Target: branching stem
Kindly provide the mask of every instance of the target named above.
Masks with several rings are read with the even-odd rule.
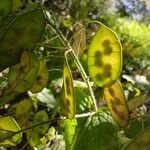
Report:
[[[58,35],[61,42],[64,46],[67,46],[69,51],[68,54],[70,54],[71,58],[72,57],[80,72],[84,81],[84,83],[85,81],[87,85],[92,99],[94,104],[95,110],[96,112],[97,110],[97,105],[93,91],[91,86],[90,83],[89,79],[80,62],[73,49],[67,40],[62,33],[56,26],[51,19],[51,18],[46,15],[46,18],[49,25],[55,30],[57,35]]]

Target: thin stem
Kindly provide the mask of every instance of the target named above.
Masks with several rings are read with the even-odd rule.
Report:
[[[75,62],[75,64],[76,64],[78,68],[81,73],[82,77],[84,81],[84,83],[85,81],[87,85],[92,99],[95,107],[95,111],[97,111],[97,105],[93,91],[91,87],[89,79],[84,70],[80,62],[73,49],[67,40],[61,32],[55,25],[51,19],[52,18],[49,18],[46,14],[46,18],[49,25],[55,29],[57,35],[58,33],[59,37],[59,38],[61,42],[63,45],[68,47],[70,56],[72,57]]]
[[[32,129],[45,124],[51,124],[57,120],[52,120],[54,121],[50,120],[47,120],[49,121],[44,121],[34,125],[28,127],[24,129],[20,130],[16,132],[14,132],[6,137],[5,137],[1,139],[0,138],[0,142],[1,142],[10,138],[14,136],[23,132],[25,132]],[[10,132],[10,131],[9,130],[9,132]]]

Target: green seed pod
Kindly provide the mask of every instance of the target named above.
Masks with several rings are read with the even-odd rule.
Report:
[[[19,59],[23,51],[28,48],[35,45],[41,38],[42,35],[44,31],[45,25],[45,20],[44,15],[42,9],[35,9],[19,14],[21,15],[17,15],[9,25],[5,33],[0,38],[0,71],[15,64],[19,62]]]
[[[60,100],[60,102],[62,106],[63,110],[65,114],[68,119],[73,119],[75,115],[76,109],[74,94],[73,83],[73,81],[71,73],[69,66],[65,64],[64,66],[63,75],[63,86],[61,95]]]
[[[96,84],[101,87],[107,87],[113,84],[118,78],[120,74],[122,63],[122,52],[121,45],[119,39],[115,33],[109,28],[102,24],[101,24],[92,41],[88,52],[88,67],[90,76],[95,83]]]

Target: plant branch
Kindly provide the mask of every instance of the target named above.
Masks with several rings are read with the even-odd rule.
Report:
[[[90,83],[89,79],[84,70],[80,62],[73,49],[67,40],[61,32],[56,26],[51,19],[51,18],[48,17],[48,15],[46,15],[46,18],[49,25],[54,29],[55,29],[56,33],[59,37],[60,40],[63,45],[68,47],[70,56],[72,57],[79,70],[81,73],[82,77],[84,81],[84,83],[85,81],[87,85],[92,99],[94,104],[95,110],[96,112],[97,110],[97,105],[93,91],[91,86]]]

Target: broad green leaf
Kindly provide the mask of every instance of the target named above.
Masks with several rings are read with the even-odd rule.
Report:
[[[104,96],[107,103],[107,105],[114,119],[118,124],[119,126],[124,127],[128,124],[129,120],[129,113],[127,104],[125,96],[121,85],[119,81],[115,82],[112,86],[105,88],[104,89]]]
[[[31,53],[31,54],[25,51],[24,52],[21,56],[20,64],[18,64],[12,67],[10,67],[8,78],[9,82],[9,85],[16,85],[13,90],[21,93],[27,91],[31,88],[35,81],[39,70],[39,61],[37,57],[34,53]]]
[[[4,118],[0,118],[0,145],[3,146],[14,146],[18,144],[20,143],[18,142],[20,142],[22,138],[22,134],[20,133],[13,136],[8,139],[4,140],[3,139],[9,136],[15,132],[19,131],[20,129],[20,128],[17,123],[14,119],[15,118],[9,117],[2,117]]]
[[[116,137],[115,136],[115,131],[116,125],[110,115],[110,114],[103,112],[98,112],[92,116],[88,117],[85,122],[84,125],[80,125],[80,122],[79,125],[77,128],[77,132],[76,136],[74,140],[73,147],[72,149],[75,150],[101,150],[114,149],[114,141]],[[84,118],[79,118],[80,120]]]
[[[1,0],[0,3],[0,19],[8,15],[9,15],[10,11],[11,13],[12,5],[12,0]]]
[[[33,93],[37,93],[43,90],[43,89],[46,85],[48,81],[49,76],[48,71],[46,64],[47,63],[43,60],[40,60],[40,66],[39,71],[37,75],[36,80],[31,89],[29,90]]]
[[[150,127],[149,127],[146,129],[134,138],[123,150],[149,150],[150,148]]]
[[[40,140],[40,139],[46,132],[48,130],[49,124],[47,123],[48,124],[39,125],[38,127],[34,128],[33,129],[28,131],[27,134],[27,138],[31,146],[33,147],[39,144]],[[49,121],[47,120],[49,119],[47,114],[46,111],[42,110],[38,112],[37,112],[34,118],[33,117],[33,121],[29,123],[29,126],[34,126],[32,125],[38,124],[45,121]]]
[[[76,109],[75,99],[74,96],[73,81],[71,72],[69,67],[66,63],[64,66],[63,75],[63,83],[62,92],[60,98],[60,102],[62,106],[64,113],[68,119],[73,119],[75,115]]]
[[[90,46],[88,53],[88,67],[90,76],[97,85],[101,87],[107,87],[113,84],[118,78],[120,74],[122,63],[122,50],[121,45],[119,39],[115,33],[109,28],[102,24],[100,24],[100,26],[93,39]]]
[[[0,38],[0,71],[1,71],[6,68],[16,64],[18,63],[21,55],[25,49],[35,46],[36,43],[40,41],[41,38],[44,31],[45,25],[45,20],[44,15],[42,9],[35,9],[33,10],[28,11],[21,13],[19,13],[7,27],[7,29]]]

